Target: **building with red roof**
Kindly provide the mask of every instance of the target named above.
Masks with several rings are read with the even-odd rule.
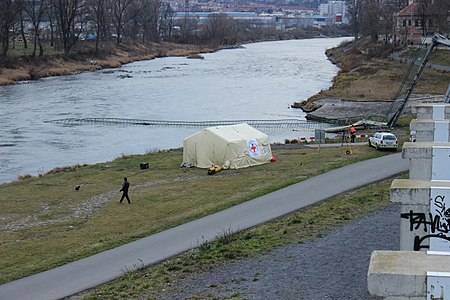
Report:
[[[433,19],[431,15],[427,14],[427,8],[422,4],[415,1],[411,3],[397,14],[396,23],[396,39],[398,43],[409,44],[416,44],[420,43],[423,37],[431,35],[435,32],[436,29],[433,23]]]

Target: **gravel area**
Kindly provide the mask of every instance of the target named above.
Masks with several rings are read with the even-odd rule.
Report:
[[[365,119],[376,116],[384,118],[388,112],[392,102],[386,101],[371,101],[367,102],[359,101],[349,101],[337,99],[322,99],[314,101],[315,105],[319,106],[319,108],[307,114],[307,119],[313,120],[324,121],[343,120],[348,118]],[[419,103],[427,103],[444,102],[444,95],[412,95],[407,104],[403,113],[405,115],[412,115],[411,107]]]
[[[322,237],[303,243],[293,243],[268,253],[216,268],[204,273],[194,274],[160,295],[157,299],[217,299],[231,297],[235,299],[347,299],[380,299],[367,294],[367,272],[372,251],[377,250],[398,250],[399,244],[399,205],[391,204],[386,208],[331,231]]]

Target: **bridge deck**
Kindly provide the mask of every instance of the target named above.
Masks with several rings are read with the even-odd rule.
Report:
[[[246,123],[256,128],[287,129],[296,129],[300,128],[309,129],[323,129],[332,126],[332,124],[323,123],[297,119],[260,120],[212,120],[194,121],[172,120],[152,120],[136,119],[114,118],[68,118],[64,119],[59,119],[46,122],[67,125],[101,124],[118,125],[154,126],[157,127],[198,127],[202,128],[215,126],[230,125],[242,123]]]

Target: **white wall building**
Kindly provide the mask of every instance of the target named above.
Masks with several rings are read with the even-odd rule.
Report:
[[[334,17],[338,16],[339,20],[342,20],[339,22],[344,22],[345,24],[346,20],[348,20],[347,16],[346,7],[346,2],[344,1],[339,1],[331,0],[327,2],[329,3],[321,4],[320,4],[319,8],[319,12],[320,16]]]
[[[319,7],[319,14],[322,16],[328,16],[329,14],[329,4],[327,3],[323,4],[320,4]]]

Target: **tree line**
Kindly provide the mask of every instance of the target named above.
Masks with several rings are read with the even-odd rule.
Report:
[[[298,28],[291,32],[289,36],[272,25],[234,19],[223,13],[210,14],[205,22],[200,23],[196,18],[191,18],[187,12],[184,18],[175,18],[175,13],[171,5],[159,0],[0,0],[0,57],[7,57],[13,43],[19,39],[25,48],[32,48],[31,57],[44,55],[44,42],[61,51],[68,56],[80,40],[91,37],[91,43],[95,43],[95,51],[97,55],[101,43],[114,43],[118,45],[125,41],[136,41],[144,43],[166,41],[215,46],[222,44],[233,44],[239,42],[265,39],[290,38],[304,37],[307,29]],[[378,41],[382,35],[386,40],[396,34],[395,15],[409,4],[407,0],[346,0],[349,12],[352,32],[355,37],[370,36],[374,41]],[[449,32],[450,0],[416,0],[419,4],[420,10],[423,17],[422,24],[424,34],[429,34],[429,30],[437,28],[442,32]],[[433,18],[433,26],[429,29],[426,19]]]
[[[137,36],[140,31],[143,33],[140,38],[145,42],[156,41],[163,26],[158,26],[160,15],[161,2],[157,0],[1,0],[0,5],[0,34],[1,56],[6,56],[10,47],[10,42],[19,35],[24,43],[24,47],[28,47],[28,41],[31,41],[33,49],[32,56],[43,55],[43,41],[50,42],[51,46],[56,46],[63,50],[68,55],[76,44],[87,31],[95,38],[97,51],[100,42],[115,40],[117,44],[121,43],[124,37]],[[167,11],[166,16],[171,13]]]
[[[378,41],[381,35],[387,43],[389,37],[394,37],[397,33],[396,16],[400,11],[408,6],[408,0],[346,0],[352,28],[353,35],[356,39],[360,37],[371,37],[373,41]],[[414,0],[417,4],[420,23],[423,36],[428,35],[436,31],[447,34],[450,30],[450,0]]]
[[[31,53],[32,57],[44,55],[44,43],[62,51],[65,55],[69,55],[80,41],[86,38],[90,39],[91,43],[95,43],[95,53],[98,53],[101,43],[114,43],[119,45],[125,41],[134,41],[145,43],[165,41],[216,46],[222,44],[231,44],[242,41],[259,40],[269,37],[277,39],[280,33],[275,27],[243,20],[236,20],[223,13],[210,14],[205,22],[200,23],[196,18],[191,18],[187,12],[183,18],[175,18],[175,12],[170,5],[159,0],[0,0],[0,57],[7,57],[13,43],[17,40],[26,48],[32,49]]]

